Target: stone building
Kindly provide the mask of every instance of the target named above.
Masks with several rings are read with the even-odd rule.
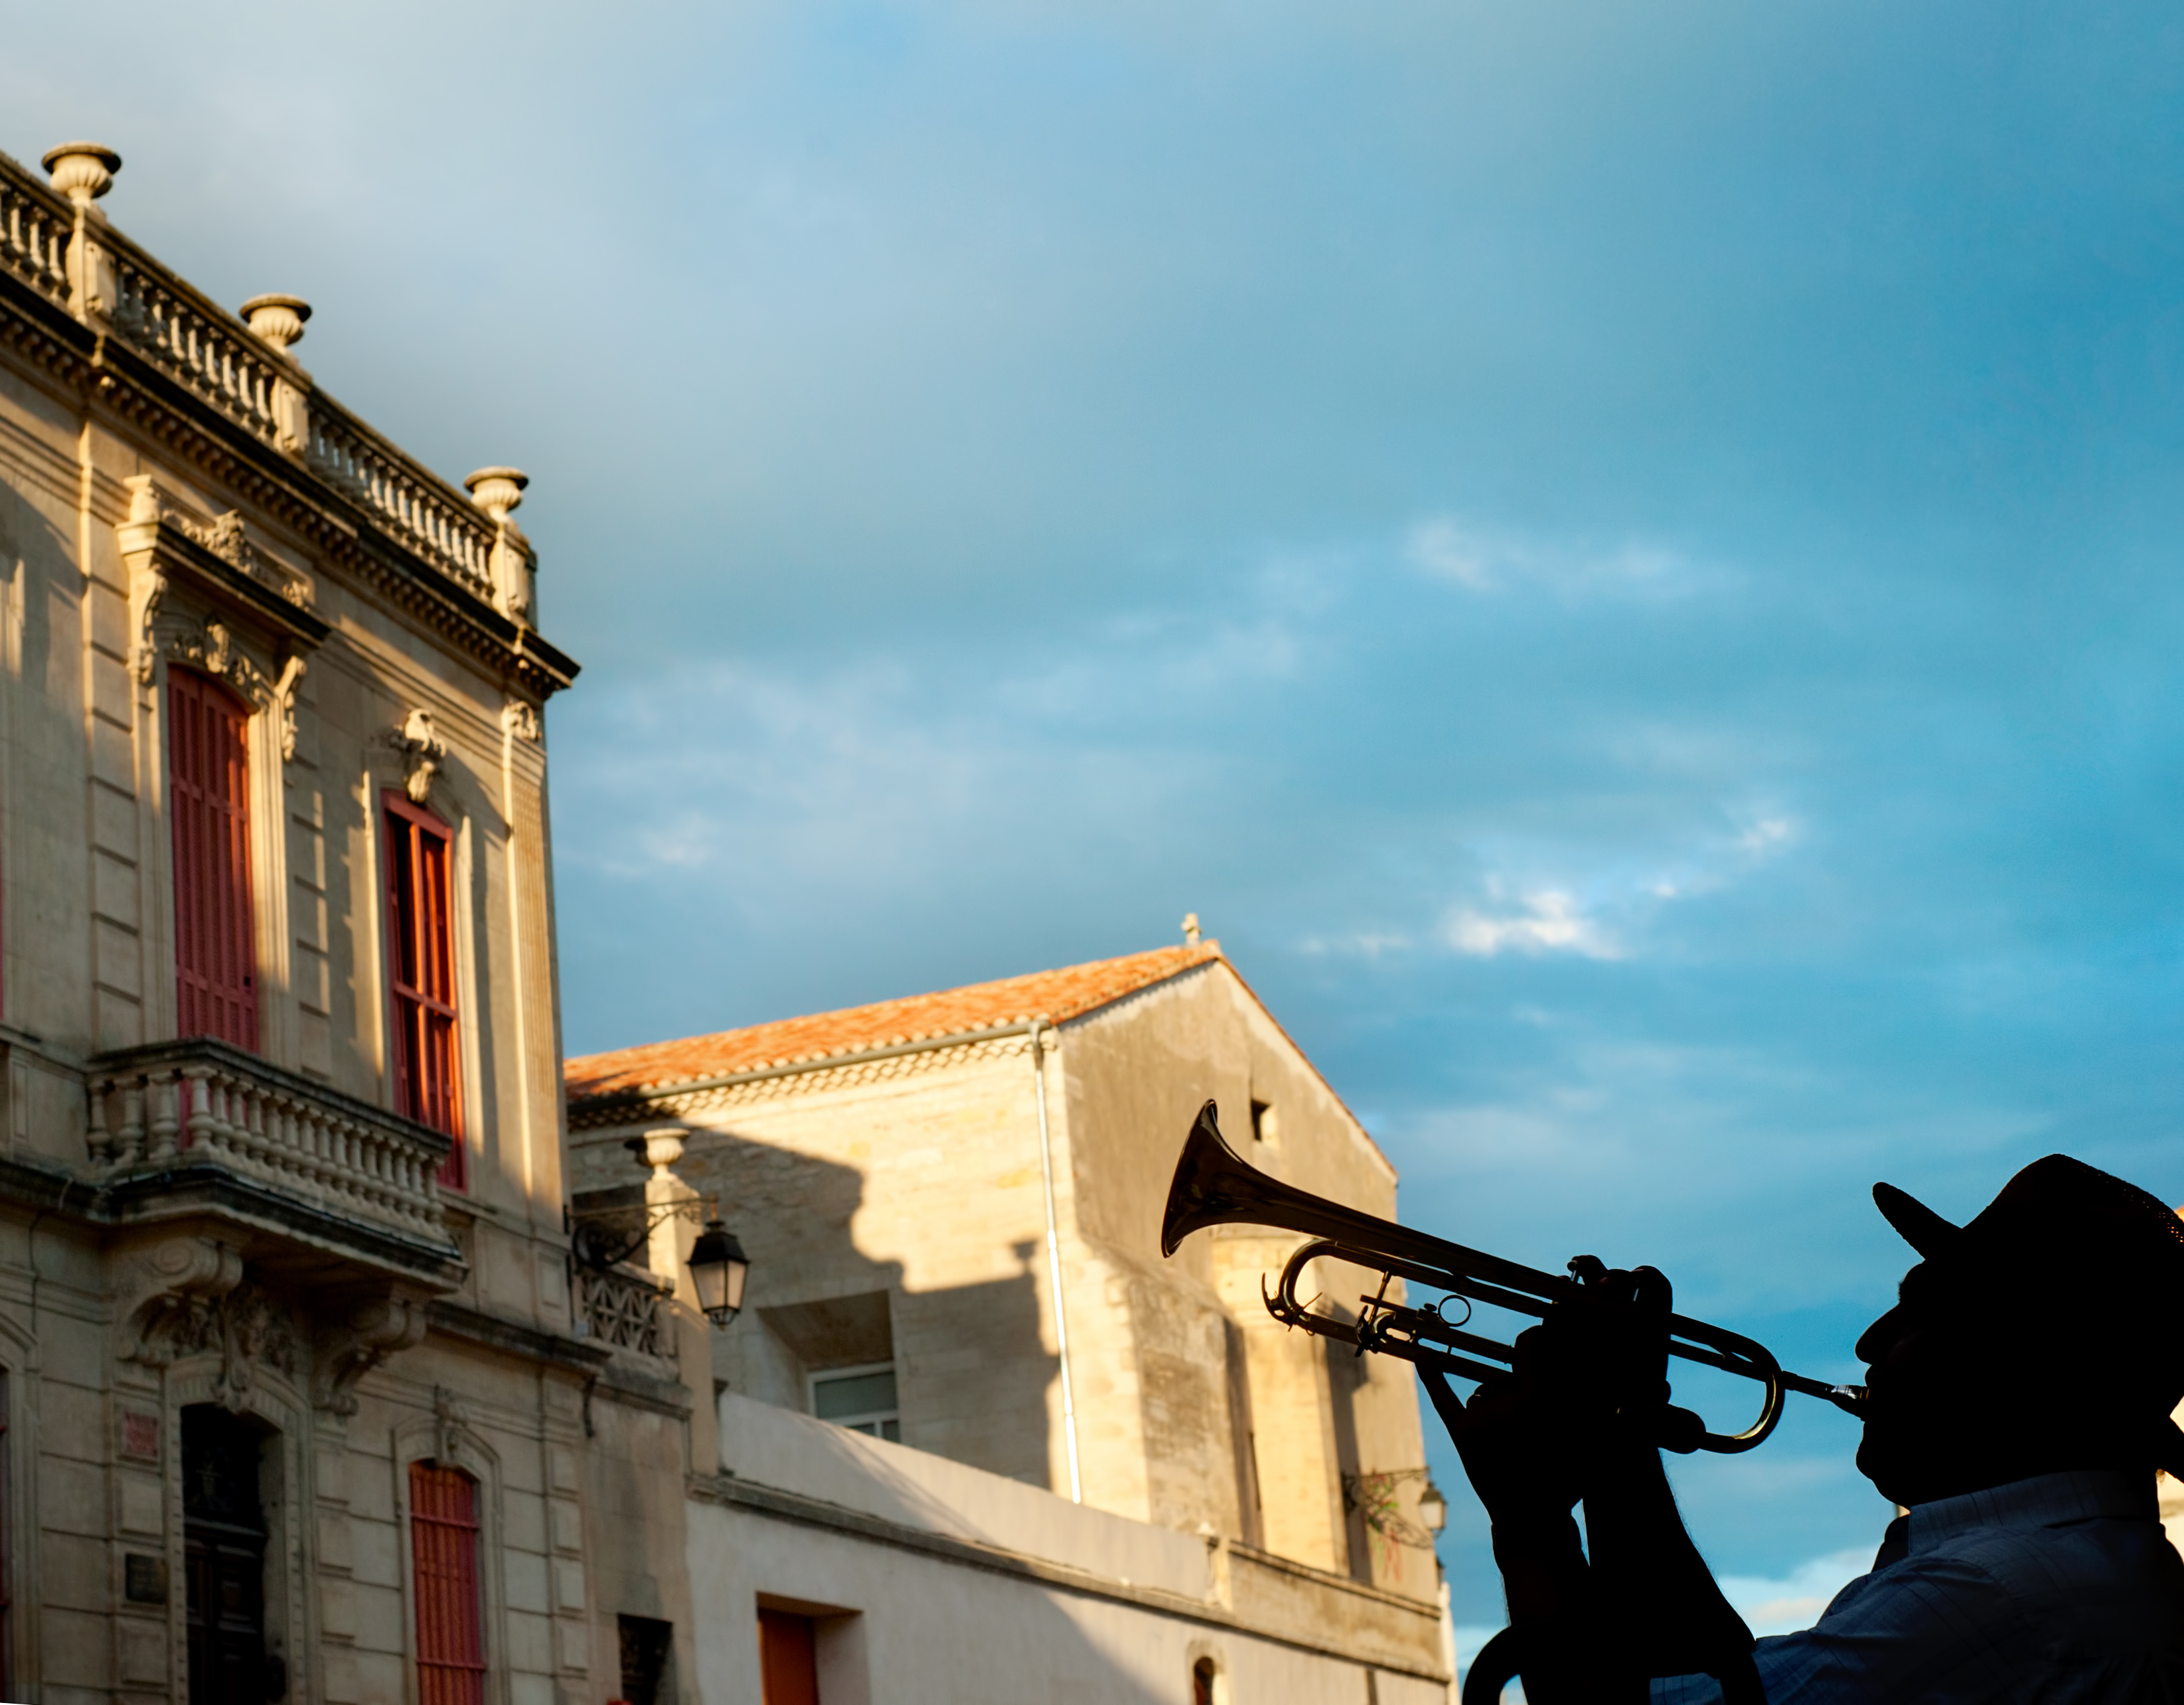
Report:
[[[1186,1698],[1200,1666],[1213,1697],[1287,1701],[1443,1697],[1449,1677],[1442,1595],[1418,1505],[1426,1486],[1417,1392],[1408,1366],[1287,1331],[1267,1314],[1257,1289],[1299,1240],[1240,1227],[1192,1238],[1172,1262],[1159,1255],[1160,1215],[1181,1139],[1206,1098],[1262,1168],[1315,1193],[1392,1217],[1396,1178],[1386,1159],[1212,942],[568,1061],[571,1169],[581,1218],[603,1222],[686,1190],[718,1201],[752,1262],[744,1314],[711,1343],[723,1474],[694,1479],[690,1525],[699,1681],[707,1699],[755,1698],[770,1628],[801,1618],[825,1698]],[[1320,1284],[1337,1305],[1371,1287],[1365,1274],[1321,1262]]]
[[[1281,1240],[1201,1239],[1174,1264],[1152,1256],[1150,1220],[1189,1112],[1208,1092],[1285,1177],[1386,1212],[1393,1173],[1212,947],[1067,972],[998,1018],[963,990],[905,1032],[772,1050],[829,1056],[779,1067],[737,1060],[586,1095],[586,1187],[571,1235],[543,717],[577,666],[542,636],[519,472],[490,466],[451,485],[332,399],[298,357],[311,308],[279,294],[223,309],[108,223],[119,158],[83,142],[52,150],[43,177],[0,155],[0,1697],[58,1705],[760,1705],[760,1648],[805,1662],[828,1705],[1019,1697],[1035,1664],[1061,1700],[1429,1698],[1446,1687],[1445,1616],[1416,1530],[1417,1407],[1394,1370],[1335,1362],[1272,1330],[1246,1292]],[[724,1191],[757,1260],[750,1309],[721,1334],[694,1307],[692,1184]],[[1013,1671],[957,1663],[1000,1617]]]
[[[455,488],[333,401],[297,356],[309,307],[274,294],[227,312],[109,225],[102,203],[121,162],[96,144],[48,153],[50,181],[0,156],[0,1696],[10,1699],[543,1705],[625,1693],[624,1651],[660,1672],[689,1620],[680,1519],[688,1451],[711,1452],[711,1412],[657,1368],[577,1330],[569,1285],[543,709],[577,670],[538,630],[532,549],[512,521],[524,476],[489,467]]]

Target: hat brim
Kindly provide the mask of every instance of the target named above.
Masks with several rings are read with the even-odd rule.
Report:
[[[1954,1248],[1963,1234],[1963,1229],[1950,1223],[1902,1190],[1886,1183],[1876,1183],[1872,1192],[1875,1205],[1892,1226],[1922,1257],[1932,1259]]]

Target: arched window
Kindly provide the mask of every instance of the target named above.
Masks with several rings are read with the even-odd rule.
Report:
[[[1192,1705],[1214,1705],[1217,1668],[1212,1658],[1201,1658],[1195,1663],[1192,1671]]]
[[[460,1470],[420,1461],[410,1465],[410,1506],[420,1705],[484,1705],[486,1667],[481,1598],[477,1482]]]
[[[217,681],[178,668],[169,675],[170,795],[174,863],[178,1036],[211,1036],[255,1052],[259,1044],[259,1016],[254,973],[254,933],[251,897],[246,706]]]
[[[383,798],[387,835],[387,887],[397,1111],[454,1139],[437,1179],[443,1188],[466,1190],[466,1159],[460,1117],[454,959],[451,894],[452,832],[447,824],[392,789]]]

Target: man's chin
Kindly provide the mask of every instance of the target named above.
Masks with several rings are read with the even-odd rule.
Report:
[[[1914,1500],[1903,1496],[1907,1485],[1916,1476],[1906,1473],[1905,1466],[1885,1435],[1876,1439],[1869,1421],[1855,1458],[1858,1468],[1887,1500],[1907,1508]]]

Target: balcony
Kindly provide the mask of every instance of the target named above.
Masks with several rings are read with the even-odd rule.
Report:
[[[117,1221],[139,1224],[207,1216],[258,1232],[252,1258],[270,1268],[345,1269],[353,1276],[359,1265],[445,1291],[460,1278],[460,1253],[447,1225],[434,1178],[450,1147],[448,1137],[208,1038],[198,1038],[106,1053],[88,1061],[88,1152],[101,1192]]]
[[[677,1333],[671,1302],[674,1289],[647,1270],[620,1264],[607,1269],[578,1267],[581,1332],[604,1347],[628,1351],[671,1365],[677,1362]]]

